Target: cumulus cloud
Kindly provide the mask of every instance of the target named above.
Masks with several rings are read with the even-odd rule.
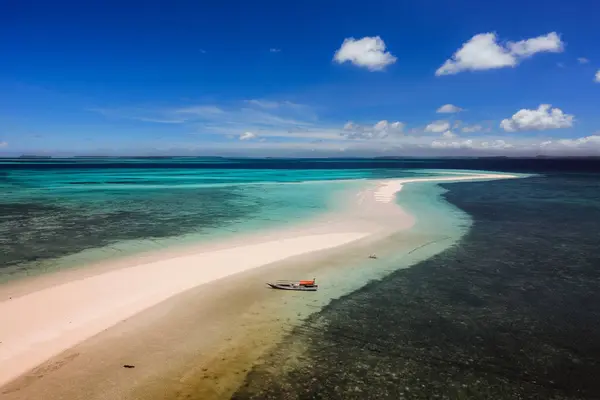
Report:
[[[426,126],[425,128],[425,132],[437,133],[441,133],[449,130],[450,128],[450,124],[448,121],[444,120],[437,120],[439,121],[434,121]]]
[[[525,58],[540,52],[562,52],[564,49],[564,44],[556,32],[551,32],[551,33],[534,38],[523,40],[516,42],[509,42],[507,46],[511,53],[516,56]]]
[[[452,104],[446,104],[437,109],[436,113],[456,113],[462,111],[462,108],[459,107]]]
[[[598,83],[600,83],[600,70],[598,70],[595,75],[595,77],[594,81]]]
[[[0,148],[7,147],[8,145],[8,143],[4,141],[2,142],[0,142]]]
[[[537,53],[544,52],[562,52],[564,49],[564,44],[557,33],[553,32],[534,38],[523,40],[516,42],[509,42],[505,45],[499,44],[495,32],[476,34],[467,42],[448,60],[435,72],[436,76],[456,74],[460,72],[467,71],[484,70],[516,66],[521,60],[532,56]]]
[[[349,139],[382,139],[391,136],[402,136],[405,125],[404,123],[398,121],[394,122],[389,122],[386,120],[381,120],[372,126],[366,125],[360,125],[350,121],[345,124],[341,135]]]
[[[521,109],[510,118],[502,120],[500,126],[506,131],[510,132],[532,130],[542,130],[568,128],[572,126],[574,121],[574,116],[569,114],[565,114],[560,108],[551,108],[551,104],[542,104],[535,110],[525,109]]]
[[[508,50],[502,47],[496,43],[496,33],[485,33],[476,35],[462,46],[459,50],[436,71],[436,76],[444,75],[455,74],[465,70],[481,70],[506,67],[516,65],[516,58],[510,54]]]
[[[241,141],[248,140],[256,139],[257,135],[251,132],[245,132],[239,136],[239,140],[243,140]]]
[[[580,57],[576,59],[578,60],[577,61],[581,64],[585,64],[589,63],[589,59],[588,59],[584,57]]]
[[[396,62],[397,58],[390,53],[385,51],[386,47],[384,41],[378,36],[373,37],[365,37],[361,39],[347,38],[336,52],[333,59],[338,63],[350,62],[359,67],[363,67],[373,71],[379,71]]]
[[[404,127],[404,123],[398,122],[400,121],[392,122],[391,123],[386,120],[382,120],[375,124],[373,128],[376,131],[391,131],[396,132],[398,133],[402,131]]]
[[[270,48],[269,52],[270,51],[272,53],[277,53],[281,52],[281,49],[275,48]]]
[[[449,130],[447,131],[445,131],[442,135],[443,138],[452,139],[452,138],[456,138],[457,136],[456,134]]]

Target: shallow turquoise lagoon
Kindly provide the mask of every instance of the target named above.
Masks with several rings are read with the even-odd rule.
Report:
[[[178,165],[168,169],[151,163],[142,167],[135,163],[117,168],[112,165],[96,164],[92,167],[82,167],[76,163],[64,165],[48,162],[37,162],[29,166],[3,164],[0,175],[0,281],[43,272],[180,244],[185,244],[278,226],[291,225],[333,210],[340,193],[365,184],[366,180],[436,175],[436,171],[396,169],[297,169],[190,168]],[[403,204],[411,209],[411,191],[405,189]],[[414,207],[417,212],[424,203],[421,195]],[[429,209],[444,212],[442,208],[436,206]]]

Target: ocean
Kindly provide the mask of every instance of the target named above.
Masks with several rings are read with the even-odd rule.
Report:
[[[277,160],[172,158],[168,159],[100,159],[0,160],[0,281],[7,280],[172,246],[191,244],[301,222],[337,209],[338,197],[375,179],[446,175],[467,170],[525,173],[524,179],[435,184],[430,182],[405,185],[396,201],[418,220],[414,228],[390,237],[382,246],[377,265],[363,259],[354,266],[351,252],[343,259],[333,260],[324,274],[333,283],[338,266],[350,276],[328,297],[251,370],[234,399],[335,399],[466,399],[600,399],[600,388],[595,377],[600,373],[600,298],[597,289],[600,283],[600,174],[600,161],[588,159],[403,159]]]
[[[235,234],[294,224],[328,212],[336,207],[336,194],[361,184],[364,180],[428,175],[428,171],[397,168],[375,168],[369,163],[355,162],[349,169],[347,163],[294,161],[288,162],[261,160],[190,159],[86,159],[2,159],[0,163],[0,282],[174,246],[186,245],[227,237]]]
[[[471,224],[464,235],[451,246],[407,269],[393,268],[399,261],[390,259],[391,273],[331,302],[322,310],[310,316],[250,372],[233,399],[336,399],[600,399],[600,291],[600,175],[596,172],[560,171],[559,165],[523,179],[444,184],[444,199],[469,216]]]

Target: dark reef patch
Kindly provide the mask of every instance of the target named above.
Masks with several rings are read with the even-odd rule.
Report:
[[[402,270],[335,301],[296,330],[252,371],[233,399],[600,399],[600,216],[600,176],[587,174],[552,174],[544,177],[476,183],[447,184],[446,199],[468,213],[474,218],[474,226],[457,245],[409,269]]]

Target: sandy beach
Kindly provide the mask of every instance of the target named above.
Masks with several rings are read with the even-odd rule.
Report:
[[[219,368],[234,369],[221,355],[236,342],[235,338],[246,338],[245,345],[237,347],[237,354],[247,353],[248,359],[254,357],[288,328],[280,321],[287,312],[289,318],[301,318],[292,303],[306,306],[306,297],[283,298],[281,294],[262,289],[265,279],[294,278],[311,278],[311,272],[323,277],[327,272],[320,265],[325,260],[368,254],[370,244],[402,231],[407,245],[412,245],[409,229],[416,221],[393,201],[405,184],[429,181],[453,181],[515,178],[506,174],[474,174],[468,175],[374,181],[365,189],[355,194],[340,211],[297,227],[287,228],[151,256],[136,257],[108,265],[86,268],[51,277],[41,277],[0,287],[0,395],[13,399],[33,398],[43,392],[45,398],[184,398],[185,390],[181,389],[177,396],[161,393],[161,387],[174,387],[195,377],[216,360],[221,360]],[[122,365],[133,360],[138,364],[154,364],[153,368],[122,375]],[[186,398],[218,398],[226,392],[214,392],[209,393],[196,392]],[[259,339],[261,345],[246,347],[248,338]],[[315,297],[315,308],[327,300]],[[198,366],[198,354],[201,350],[204,364]],[[186,369],[190,372],[186,379],[180,372]],[[95,382],[82,389],[89,378]],[[165,360],[160,368],[154,365],[160,360]],[[79,384],[68,384],[69,379],[75,379]]]

